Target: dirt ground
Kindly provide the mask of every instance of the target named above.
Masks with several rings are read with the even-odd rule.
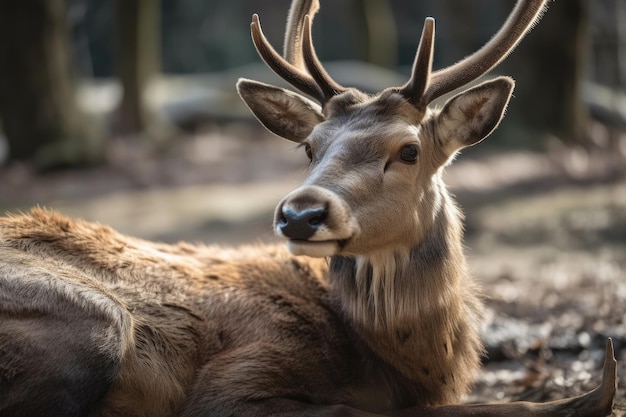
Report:
[[[483,284],[489,309],[484,329],[487,352],[485,367],[468,402],[524,400],[541,401],[577,394],[594,387],[599,381],[606,338],[611,337],[615,345],[620,386],[614,415],[626,416],[626,138],[608,150],[559,150],[542,155],[523,152],[478,153],[471,150],[448,169],[447,180],[466,214],[466,243],[468,256],[473,273]],[[171,241],[184,240],[230,244],[274,240],[270,227],[272,211],[277,201],[304,178],[305,156],[293,144],[274,138],[257,128],[233,126],[210,129],[186,136],[175,146],[155,153],[121,140],[112,143],[108,166],[81,172],[59,172],[37,175],[24,166],[12,166],[0,171],[0,211],[16,211],[39,205],[57,209],[66,214],[106,223],[123,232],[153,240]]]

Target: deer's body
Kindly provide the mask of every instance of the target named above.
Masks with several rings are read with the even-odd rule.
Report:
[[[32,347],[11,363],[3,364],[0,386],[11,387],[23,369],[23,362],[33,363],[51,378],[67,372],[65,381],[57,380],[58,386],[80,384],[78,398],[95,391],[94,406],[104,415],[134,415],[169,416],[186,409],[191,416],[211,410],[218,416],[218,411],[244,399],[240,415],[245,415],[245,401],[278,398],[304,400],[312,404],[343,404],[360,409],[377,411],[454,402],[464,392],[477,363],[477,340],[474,317],[479,313],[474,291],[461,279],[450,285],[449,297],[442,297],[437,305],[424,295],[433,290],[425,278],[423,287],[411,285],[417,302],[420,297],[424,314],[405,318],[372,334],[341,307],[339,292],[352,287],[341,280],[354,279],[355,264],[338,258],[330,263],[335,272],[327,276],[327,261],[313,258],[296,258],[279,245],[228,249],[206,246],[156,244],[124,236],[105,226],[72,220],[50,211],[34,210],[30,214],[0,219],[0,318],[0,346],[8,350],[7,332],[19,330],[19,338],[31,339]],[[72,370],[68,365],[76,358],[65,356],[67,349],[78,346],[94,347],[80,367]],[[33,351],[57,350],[54,363],[34,361]],[[20,384],[14,384],[15,391],[3,393],[18,400]],[[51,324],[42,330],[38,324],[49,315]],[[439,350],[431,344],[433,336],[440,336]],[[428,273],[428,268],[421,270],[407,267],[406,271]],[[410,262],[423,262],[415,252]],[[379,352],[394,352],[392,357],[382,357]],[[423,282],[412,276],[410,282]],[[407,364],[402,370],[395,363]],[[433,270],[438,262],[432,258]]]
[[[288,21],[284,59],[274,50],[262,34],[258,17],[253,16],[252,33],[258,52],[273,70],[316,101],[278,87],[243,79],[237,84],[240,96],[267,129],[304,147],[311,161],[309,177],[276,206],[274,231],[287,240],[288,250],[265,246],[228,249],[181,244],[172,246],[125,237],[104,226],[72,220],[39,208],[26,215],[0,219],[0,417],[43,416],[351,416],[369,417],[384,415],[432,417],[501,416],[594,416],[610,414],[615,388],[615,364],[608,344],[602,386],[584,396],[541,404],[519,403],[471,406],[458,404],[478,367],[481,351],[478,330],[481,313],[480,294],[466,272],[460,216],[442,181],[443,169],[460,149],[480,142],[499,125],[515,84],[507,77],[495,78],[454,96],[437,111],[427,107],[432,100],[484,74],[506,56],[537,19],[546,0],[520,0],[499,33],[475,54],[446,69],[431,73],[435,21],[427,19],[409,83],[371,95],[335,83],[322,67],[312,47],[310,25],[319,4],[314,0],[295,0]],[[322,259],[296,257],[303,254]]]

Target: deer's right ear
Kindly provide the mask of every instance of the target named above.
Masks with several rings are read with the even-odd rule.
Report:
[[[245,79],[240,79],[237,83],[237,90],[240,96],[258,120],[271,132],[286,139],[299,143],[308,137],[315,126],[325,120],[319,105],[303,96],[288,90],[251,80]]]

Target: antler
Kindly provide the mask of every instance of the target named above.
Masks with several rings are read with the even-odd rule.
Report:
[[[434,44],[434,28],[435,22],[433,18],[426,18],[413,66],[412,75],[410,79],[400,92],[408,101],[417,106],[422,98],[429,83],[431,75]]]
[[[301,1],[293,1],[290,8],[285,33],[283,56],[287,62],[303,70],[306,68],[302,54],[304,20],[307,15],[312,20],[319,9],[319,0],[303,0]]]
[[[313,97],[323,104],[336,95],[348,89],[335,82],[325,70],[316,55],[313,47],[311,35],[311,25],[313,17],[319,8],[318,0],[294,1],[291,9],[287,25],[284,50],[285,58],[281,57],[269,43],[262,31],[259,20],[258,15],[253,15],[253,21],[251,25],[252,38],[259,54],[269,67],[282,78],[301,91]]]
[[[410,80],[403,86],[396,88],[407,100],[421,109],[437,98],[482,76],[503,60],[517,45],[538,20],[548,0],[518,0],[517,4],[502,27],[494,37],[478,51],[455,64],[432,73],[432,63],[434,39],[434,21],[431,17],[426,19],[416,55]],[[253,41],[260,56],[274,72],[299,90],[317,99],[322,105],[335,95],[348,90],[334,81],[324,69],[316,55],[311,38],[311,27],[313,18],[319,9],[319,0],[294,0],[289,13],[285,37],[284,58],[271,46],[261,30],[258,15],[254,14],[251,28]]]
[[[258,15],[254,13],[251,28],[252,38],[258,53],[266,63],[275,73],[301,91],[321,101],[324,97],[323,93],[311,76],[288,62],[277,53],[267,40],[261,29]]]
[[[432,49],[429,56],[426,50],[432,48],[434,37],[434,22],[430,18],[426,20],[424,29],[414,64],[411,79],[399,90],[409,101],[420,107],[424,107],[437,98],[480,77],[492,69],[511,53],[520,41],[539,19],[546,4],[547,0],[518,0],[517,4],[502,27],[494,37],[478,51],[453,65],[431,73]]]

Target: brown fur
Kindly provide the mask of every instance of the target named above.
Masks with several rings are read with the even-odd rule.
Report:
[[[438,403],[458,396],[440,393],[424,376],[424,367],[435,375],[441,368],[435,363],[420,361],[418,381],[408,372],[386,364],[362,339],[362,335],[345,326],[336,296],[326,279],[327,261],[308,258],[295,258],[280,247],[249,247],[230,250],[211,246],[165,245],[123,236],[105,226],[69,219],[50,211],[35,208],[28,214],[0,219],[0,292],[5,300],[14,300],[8,305],[3,301],[0,343],[6,343],[8,337],[29,337],[30,327],[6,328],[6,318],[38,322],[51,315],[69,324],[68,336],[96,350],[93,360],[100,356],[114,358],[118,368],[106,393],[93,401],[94,415],[177,415],[201,415],[208,410],[236,409],[249,401],[280,397],[315,403],[341,403],[362,409],[381,410],[421,404]],[[416,328],[414,335],[401,335],[402,328],[392,328],[377,336],[383,345],[419,340],[428,345]],[[27,358],[9,357],[16,368],[3,369],[2,378],[9,390],[17,389],[10,375],[28,371],[19,364],[31,361]],[[38,343],[49,345],[54,352],[54,334],[38,333]],[[87,332],[81,330],[91,315],[98,317]],[[108,343],[93,343],[94,335],[106,336]],[[96,362],[81,370],[86,374]]]

